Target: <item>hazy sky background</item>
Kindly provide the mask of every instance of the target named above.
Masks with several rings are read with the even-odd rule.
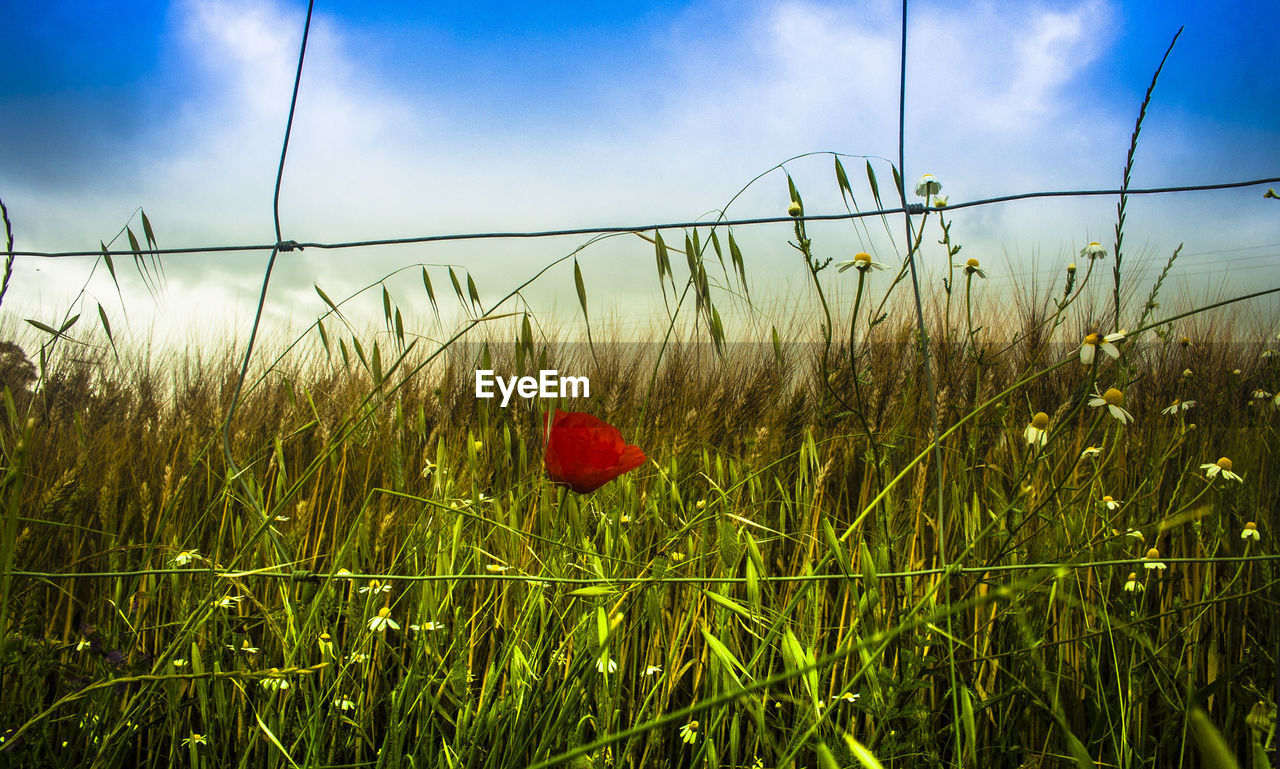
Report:
[[[534,230],[711,218],[753,177],[794,155],[819,150],[897,159],[899,5],[890,2],[386,3],[322,2],[317,3],[282,190],[281,215],[286,240],[333,241],[491,230]],[[302,1],[0,3],[0,188],[20,250],[95,249],[145,208],[162,247],[273,242],[271,197],[305,11]],[[910,186],[925,171],[941,179],[952,203],[1031,189],[1118,188],[1134,119],[1151,74],[1179,25],[1186,28],[1161,76],[1138,149],[1135,188],[1280,176],[1280,7],[1273,3],[1096,2],[915,2],[909,20],[906,176]],[[1166,294],[1218,295],[1280,285],[1280,203],[1261,198],[1265,188],[1132,199],[1126,228],[1127,264],[1152,275],[1180,242],[1186,244]],[[307,325],[325,309],[312,284],[338,299],[406,264],[454,264],[471,271],[484,299],[498,297],[586,239],[561,238],[283,254],[271,281],[267,318],[274,328]],[[127,314],[102,266],[87,285],[86,320],[103,304],[119,334],[214,340],[247,328],[261,283],[266,253],[166,257],[167,286],[153,300],[125,258],[117,261]],[[1015,281],[1048,286],[1089,239],[1112,246],[1115,198],[1014,203],[954,212],[952,235],[992,276],[982,290],[1006,299]],[[645,328],[662,306],[650,244],[631,236],[605,240],[580,254],[594,312]],[[53,324],[84,283],[95,260],[19,258],[1,314],[6,325],[30,316]],[[737,230],[756,297],[776,315],[809,298],[806,277],[783,224]],[[817,253],[843,260],[865,249],[888,263],[895,256],[879,222],[868,222],[871,238],[847,223],[812,227]],[[842,212],[830,155],[787,163],[811,214]],[[788,205],[785,178],[777,171],[754,184],[727,212],[733,218],[782,215]],[[537,310],[577,311],[571,266],[544,275],[525,295]],[[426,300],[417,267],[388,285],[407,318],[426,334]],[[933,292],[945,260],[932,230],[922,256]],[[872,208],[859,159],[845,160],[862,206]],[[875,160],[886,202],[893,202],[888,164]],[[382,295],[372,291],[361,304],[370,319],[380,315]],[[432,269],[438,297],[452,296],[445,271]],[[822,273],[837,292],[853,278]],[[1254,305],[1273,313],[1274,299]]]

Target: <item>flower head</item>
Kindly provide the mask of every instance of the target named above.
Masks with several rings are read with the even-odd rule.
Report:
[[[390,618],[390,607],[384,607],[379,610],[377,615],[369,621],[368,625],[370,630],[374,632],[384,632],[388,627],[393,630],[400,630],[400,625]]]
[[[1244,528],[1241,533],[1241,538],[1246,540],[1251,539],[1255,541],[1260,541],[1260,534],[1257,525],[1254,521],[1249,521],[1245,523]]]
[[[1034,415],[1032,420],[1025,430],[1024,435],[1028,443],[1032,445],[1045,446],[1047,441],[1047,431],[1049,420],[1047,413],[1043,412],[1039,412]]]
[[[847,692],[841,695],[834,695],[830,698],[833,700],[849,702],[855,702],[860,698],[860,694]]]
[[[699,725],[698,721],[694,720],[687,723],[680,730],[679,735],[682,741],[687,744],[691,744],[696,741]]]
[[[172,560],[173,564],[177,566],[183,566],[193,561],[203,560],[203,557],[195,550],[181,550]]]
[[[1109,510],[1116,510],[1122,505],[1121,501],[1115,499],[1109,495],[1104,495],[1101,500],[1102,504]]]
[[[184,746],[194,746],[207,744],[207,740],[206,737],[198,733],[191,733],[189,737],[183,739],[181,742]]]
[[[340,696],[332,701],[332,706],[342,711],[347,711],[355,709],[355,703],[351,700],[345,697]]]
[[[949,198],[946,196],[936,196],[933,202],[934,208],[944,208],[949,205]]]
[[[1128,576],[1127,580],[1124,586],[1124,590],[1130,592],[1141,591],[1145,588],[1141,583],[1137,582],[1137,575],[1135,572],[1131,572]]]
[[[873,261],[870,254],[865,252],[860,252],[855,254],[853,260],[843,261],[838,264],[838,271],[843,272],[852,267],[864,273],[870,269],[883,270],[884,266]]]
[[[792,200],[788,207],[788,215],[794,218],[799,218],[802,214],[802,207],[799,201]]]
[[[1153,547],[1148,550],[1144,560],[1144,568],[1152,570],[1164,570],[1167,566],[1159,560],[1160,554],[1157,548]]]
[[[605,673],[605,672],[612,673],[616,672],[618,667],[616,662],[603,653],[596,661],[596,667],[598,672]]]
[[[932,195],[936,195],[941,191],[942,187],[941,183],[931,174],[924,174],[920,179],[915,188],[915,195],[926,198]]]
[[[1067,265],[1067,270],[1068,274],[1072,274],[1076,273],[1077,269],[1075,262],[1072,262]]]
[[[979,259],[970,257],[963,266],[965,275],[968,276],[972,276],[976,274],[979,278],[985,279],[987,277],[985,273],[980,267]]]
[[[1214,463],[1201,464],[1200,468],[1205,471],[1207,477],[1211,480],[1219,475],[1225,479],[1234,480],[1243,484],[1243,478],[1232,471],[1233,463],[1228,457],[1222,457]]]
[[[1102,455],[1103,451],[1101,447],[1089,446],[1081,451],[1081,458],[1095,458]]]
[[[644,676],[649,676],[661,674],[662,670],[660,666],[655,665],[647,666],[643,672]]]
[[[391,585],[388,583],[383,584],[380,580],[375,579],[368,581],[368,584],[359,588],[358,592],[362,594],[369,593],[385,593],[391,591]]]
[[[1080,251],[1080,257],[1093,260],[1105,258],[1107,253],[1105,248],[1095,241],[1088,244]]]
[[[1100,395],[1096,394],[1089,402],[1090,407],[1106,407],[1111,415],[1123,424],[1131,422],[1134,417],[1121,406],[1123,402],[1123,393],[1118,389],[1113,387]]]
[[[1125,334],[1121,331],[1101,337],[1097,332],[1090,333],[1083,339],[1079,352],[1079,357],[1082,364],[1087,365],[1092,365],[1095,359],[1096,351],[1100,349],[1110,358],[1115,359],[1119,358],[1119,350],[1113,343],[1124,340]]]
[[[588,494],[614,479],[644,464],[646,457],[639,447],[625,443],[618,429],[589,414],[581,412],[565,412],[557,409],[553,419],[547,415],[547,437],[544,462],[547,473],[553,482],[567,486],[577,494]]]
[[[319,636],[318,641],[318,645],[322,656],[331,658],[334,657],[333,644],[330,634],[327,632],[322,632]]]
[[[1181,412],[1185,412],[1194,406],[1196,402],[1192,400],[1183,401],[1176,398],[1170,406],[1162,410],[1161,414],[1172,415],[1176,415]]]

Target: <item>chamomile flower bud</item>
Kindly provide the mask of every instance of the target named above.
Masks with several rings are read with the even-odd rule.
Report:
[[[1257,525],[1254,521],[1249,521],[1245,523],[1244,528],[1241,533],[1241,538],[1247,540],[1260,541],[1260,534]]]
[[[788,207],[788,215],[794,218],[799,218],[802,214],[802,206],[798,201],[792,200]]]
[[[1074,274],[1077,270],[1076,263],[1072,262],[1067,265],[1067,272],[1070,274]]]

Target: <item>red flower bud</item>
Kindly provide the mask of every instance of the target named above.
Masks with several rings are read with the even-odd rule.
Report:
[[[605,484],[645,463],[646,457],[639,447],[625,443],[618,429],[589,414],[581,412],[565,412],[557,409],[548,431],[544,459],[546,471],[552,481],[567,486],[577,494],[588,494]]]

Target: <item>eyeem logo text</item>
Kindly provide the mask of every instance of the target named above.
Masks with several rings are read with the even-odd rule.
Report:
[[[589,377],[560,377],[557,370],[540,370],[538,377],[527,376],[506,378],[495,375],[494,370],[476,370],[476,398],[495,398],[494,385],[501,396],[501,407],[507,407],[513,394],[523,398],[590,397]]]

